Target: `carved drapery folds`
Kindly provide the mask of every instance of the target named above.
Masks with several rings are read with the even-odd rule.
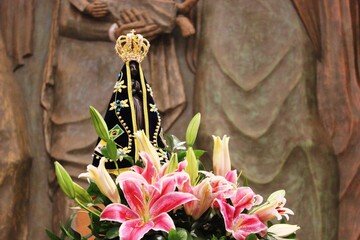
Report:
[[[317,94],[319,114],[323,124],[331,138],[334,149],[338,159],[340,174],[340,212],[339,239],[349,239],[354,240],[360,238],[360,226],[352,223],[360,221],[360,211],[357,206],[360,193],[360,174],[359,170],[360,162],[360,93],[359,65],[360,29],[359,0],[333,0],[329,1],[293,0],[296,7],[308,32],[310,39],[316,39],[313,46],[320,57],[317,66],[318,77],[317,82]]]
[[[312,49],[312,41],[316,42],[315,37],[311,42],[291,1],[270,0],[266,1],[243,0],[240,5],[235,1],[210,2],[202,1],[200,17],[201,25],[197,63],[196,82],[195,110],[202,112],[202,123],[199,134],[202,147],[211,152],[206,143],[211,139],[211,134],[219,135],[230,134],[230,148],[233,167],[242,170],[242,174],[249,179],[250,185],[262,194],[267,194],[274,189],[286,189],[289,207],[294,210],[295,216],[291,218],[291,223],[298,223],[302,228],[298,235],[298,239],[336,239],[338,221],[337,217],[338,189],[338,172],[336,158],[332,151],[331,143],[318,117],[316,102],[316,58]]]

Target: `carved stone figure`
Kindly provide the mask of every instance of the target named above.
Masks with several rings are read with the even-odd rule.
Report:
[[[133,29],[138,33],[151,40],[151,52],[143,66],[144,71],[154,89],[154,99],[158,98],[157,106],[162,115],[163,128],[169,128],[185,107],[185,94],[175,49],[174,40],[170,33],[176,24],[177,10],[175,2],[171,0],[165,1],[154,0],[142,1],[117,1],[113,0],[101,1],[73,0],[58,0],[55,5],[52,30],[49,51],[49,58],[45,68],[42,98],[42,104],[44,108],[44,119],[46,146],[51,157],[62,162],[71,175],[76,178],[86,167],[91,161],[91,156],[97,137],[91,123],[88,107],[92,105],[101,112],[105,112],[118,73],[119,63],[114,51],[114,45],[111,41]],[[64,210],[63,197],[56,195],[54,207],[62,220],[70,214]],[[184,21],[180,20],[178,24],[183,27]],[[58,222],[55,213],[54,221]]]
[[[24,105],[23,100],[20,96],[22,95],[13,73],[13,68],[21,63],[17,61],[12,62],[8,56],[3,38],[2,30],[4,30],[0,25],[0,103],[0,114],[1,118],[0,125],[0,154],[1,158],[0,163],[0,196],[1,194],[0,209],[1,214],[0,223],[0,239],[27,239],[28,231],[28,206],[30,186],[30,171],[31,163],[30,148],[28,145],[27,125],[25,121]],[[22,57],[13,59],[20,60]]]
[[[197,61],[195,110],[202,113],[202,124],[200,130],[201,147],[211,152],[211,146],[207,146],[212,134],[219,135],[230,134],[230,148],[233,167],[238,169],[249,180],[249,184],[262,194],[269,194],[272,190],[286,189],[287,193],[288,205],[295,213],[290,222],[301,226],[297,239],[336,239],[338,222],[338,172],[336,158],[332,151],[331,143],[318,117],[316,102],[316,61],[309,38],[291,1],[275,1],[243,0],[239,5],[237,1],[202,1],[200,9],[201,28],[199,33],[199,53]]]
[[[26,114],[21,90],[15,78],[14,71],[24,64],[24,57],[31,55],[32,51],[33,9],[33,1],[24,2],[16,0],[11,2],[5,1],[0,1],[0,103],[0,154],[1,158],[0,163],[0,197],[1,195],[0,208],[1,215],[0,222],[0,239],[27,239],[28,235],[28,222],[31,162],[30,147],[28,144],[28,125],[25,120]]]
[[[293,0],[315,49],[319,60],[317,64],[318,71],[317,90],[317,95],[319,114],[323,124],[331,138],[333,147],[338,158],[340,178],[340,194],[339,239],[359,240],[360,236],[360,225],[355,223],[360,222],[360,211],[358,207],[360,192],[360,174],[359,170],[360,162],[360,100],[359,75],[360,67],[359,63],[360,53],[360,16],[359,12],[360,2],[355,0],[317,1],[307,1]]]

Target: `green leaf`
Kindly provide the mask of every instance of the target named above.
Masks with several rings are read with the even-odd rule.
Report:
[[[267,222],[267,227],[269,228],[274,224],[270,221]]]
[[[198,169],[204,171],[205,169],[204,165],[203,164],[200,160],[197,160],[198,165]]]
[[[67,229],[63,226],[60,226],[60,228],[64,234],[70,238],[70,239],[75,240],[76,240],[72,233],[72,232],[69,231],[69,229]]]
[[[110,228],[106,233],[105,238],[107,239],[111,239],[115,238],[119,236],[119,228],[118,226],[116,227]]]
[[[186,151],[179,151],[178,154],[178,160],[179,162],[183,161],[186,155]]]
[[[202,150],[194,150],[195,155],[198,160],[206,151]]]
[[[107,149],[106,147],[102,147],[101,150],[100,150],[103,156],[108,159],[111,159]]]
[[[55,161],[55,172],[57,177],[58,183],[60,187],[65,194],[65,195],[71,199],[74,199],[75,197],[75,191],[72,179],[71,178],[67,171],[65,169],[59,162]]]
[[[201,119],[201,114],[199,113],[197,113],[192,119],[189,124],[187,128],[186,135],[186,141],[187,145],[191,147],[194,145],[197,135]]]
[[[244,240],[257,240],[258,239],[256,235],[257,234],[251,233],[253,234],[248,235],[246,239]]]
[[[117,161],[117,148],[115,142],[113,140],[109,139],[107,142],[106,147],[108,154],[111,160],[112,159],[113,161]]]
[[[168,235],[168,240],[188,240],[189,236],[191,237],[189,233],[184,229],[180,228],[176,229],[178,230],[171,229]]]
[[[46,233],[51,240],[63,240],[61,238],[56,235],[52,232],[46,229]]]
[[[106,142],[110,139],[109,132],[108,128],[102,116],[94,107],[91,106],[89,107],[91,119],[94,127],[99,137]]]

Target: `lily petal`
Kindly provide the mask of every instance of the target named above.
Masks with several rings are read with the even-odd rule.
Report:
[[[268,230],[269,233],[273,233],[274,234],[278,237],[286,237],[292,234],[298,230],[300,229],[300,227],[296,225],[284,224],[273,224]]]
[[[145,163],[145,167],[142,173],[141,174],[148,182],[150,184],[154,182],[158,177],[158,173],[153,162],[153,161],[150,156],[147,152],[140,152],[140,154],[139,154],[141,158]]]
[[[141,183],[128,180],[129,181],[124,181],[122,184],[122,188],[123,192],[128,204],[133,211],[137,211],[138,213],[144,209],[144,198],[143,193],[144,195],[144,189],[141,188],[146,186]]]
[[[166,213],[167,212],[181,205],[191,201],[197,200],[197,198],[193,195],[189,193],[175,192],[171,192],[164,195],[157,200],[151,208],[151,215],[157,216],[164,212]]]
[[[139,218],[138,214],[133,211],[126,206],[121,204],[115,203],[114,203],[107,206],[106,207],[101,214],[101,220],[115,221],[121,223],[126,221],[129,219],[134,219]]]
[[[153,221],[155,225],[154,225],[153,229],[156,231],[163,231],[168,232],[172,229],[175,229],[175,227],[174,223],[172,219],[168,214],[164,213],[158,215]]]
[[[130,220],[123,223],[120,228],[119,232],[119,236],[120,240],[140,240],[149,230],[153,228],[154,224],[153,222],[148,222],[144,223],[142,220],[138,219],[133,219],[135,220]]]

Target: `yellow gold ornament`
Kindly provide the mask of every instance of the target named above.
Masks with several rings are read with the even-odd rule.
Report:
[[[133,60],[138,62],[140,63],[145,57],[148,52],[150,45],[149,41],[146,39],[140,34],[135,34],[135,30],[132,30],[132,31],[125,36],[125,35],[120,36],[117,40],[116,42],[115,49],[118,56],[125,62]]]

